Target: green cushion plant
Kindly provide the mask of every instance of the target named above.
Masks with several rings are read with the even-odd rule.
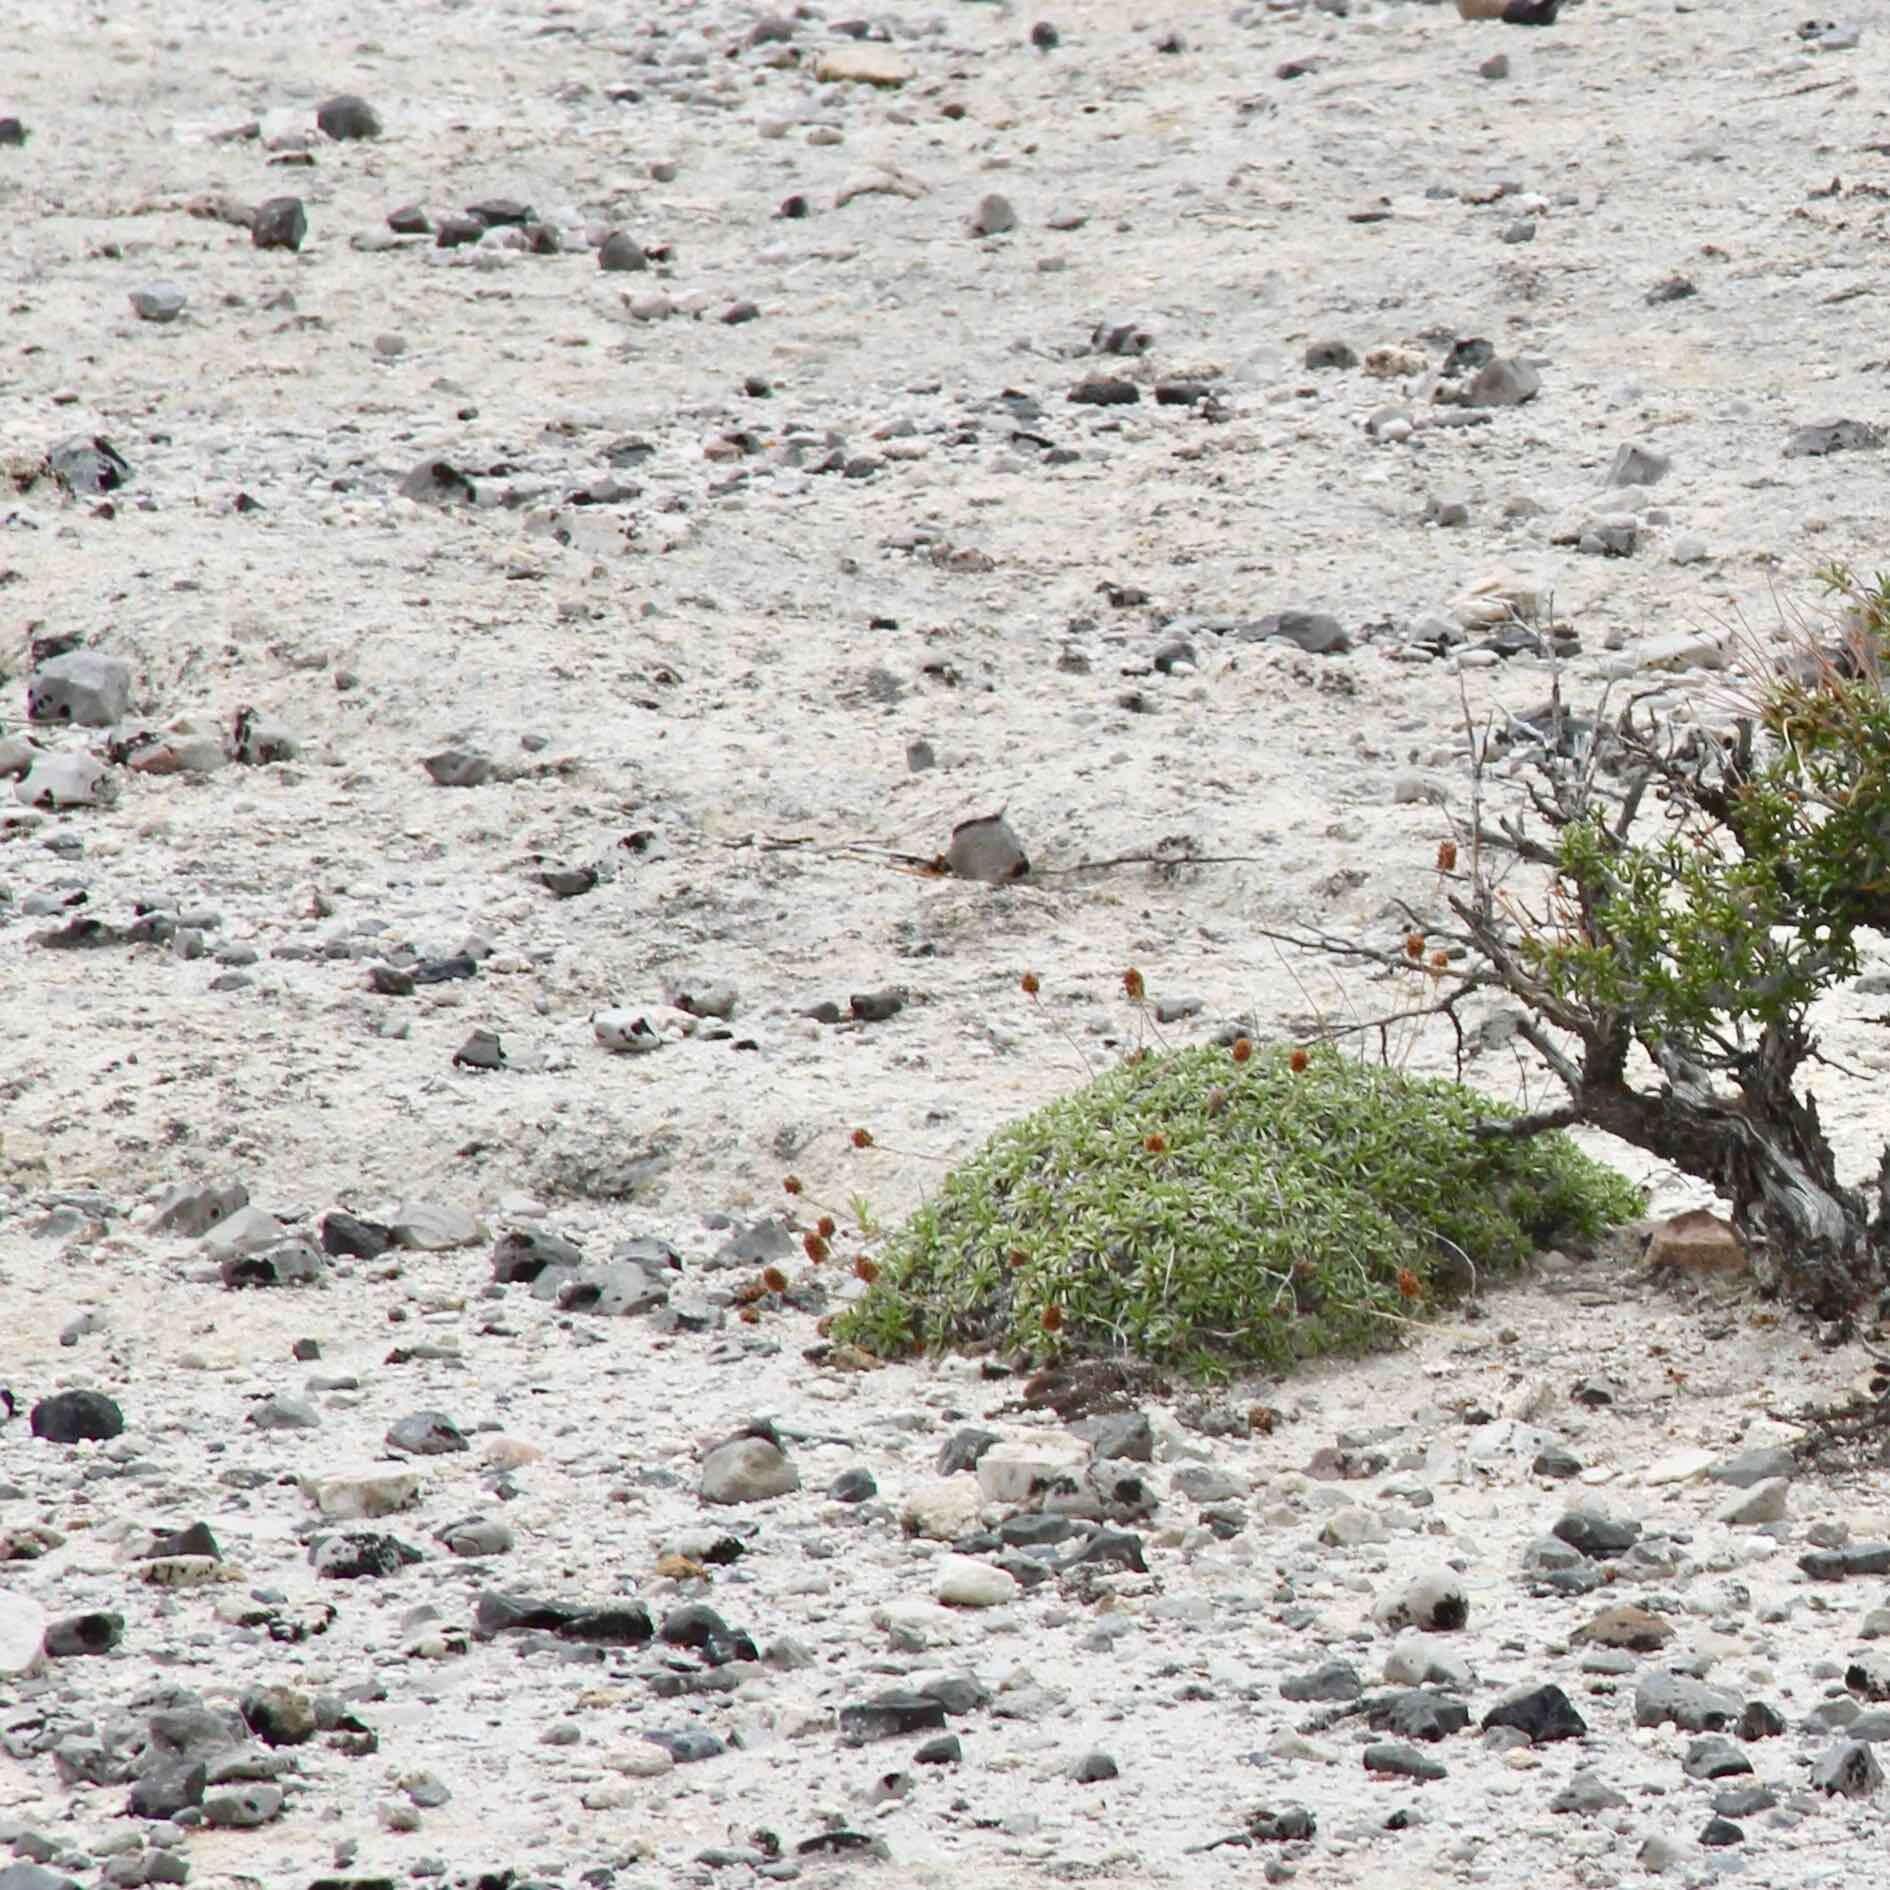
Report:
[[[1245,1044],[1140,1053],[989,1139],[885,1244],[867,1292],[834,1322],[833,1336],[887,1357],[925,1348],[995,1346],[1039,1359],[1074,1353],[1118,1353],[1209,1372],[1248,1362],[1280,1368],[1299,1358],[1379,1343],[1428,1307],[1562,1237],[1588,1237],[1641,1211],[1642,1197],[1628,1181],[1555,1133],[1522,1140],[1477,1136],[1475,1126],[1507,1115],[1502,1106],[1460,1084],[1366,1064],[1329,1049],[1261,1051]]]

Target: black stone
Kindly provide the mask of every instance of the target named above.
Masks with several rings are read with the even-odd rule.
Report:
[[[51,1623],[46,1630],[42,1641],[48,1658],[69,1658],[105,1655],[120,1645],[124,1630],[124,1616],[115,1612],[95,1611],[66,1617]]]
[[[440,220],[436,230],[435,247],[447,249],[478,243],[484,235],[488,226],[477,217],[448,215]]]
[[[829,1487],[828,1495],[831,1500],[846,1504],[857,1504],[869,1500],[878,1493],[878,1486],[870,1471],[863,1468],[854,1468],[842,1472]]]
[[[1701,1831],[1699,1841],[1702,1846],[1712,1848],[1722,1848],[1742,1844],[1745,1840],[1745,1834],[1739,1826],[1722,1817],[1714,1816]]]
[[[1642,1533],[1642,1525],[1636,1521],[1607,1518],[1587,1511],[1578,1510],[1565,1515],[1554,1525],[1553,1534],[1587,1557],[1601,1559],[1623,1553],[1638,1541]]]
[[[333,1210],[323,1216],[320,1226],[320,1241],[323,1252],[333,1257],[376,1258],[394,1246],[392,1227],[361,1219],[342,1210]]]
[[[132,1784],[127,1807],[127,1815],[151,1820],[168,1819],[187,1807],[201,1805],[206,1788],[207,1770],[203,1761],[172,1758],[155,1763]]]
[[[1139,404],[1141,397],[1139,388],[1133,383],[1117,377],[1091,377],[1080,383],[1066,397],[1068,403],[1103,406],[1122,404]]]
[[[1000,1440],[998,1433],[976,1428],[964,1428],[955,1432],[941,1446],[935,1462],[941,1476],[974,1470],[984,1454]]]
[[[417,204],[400,206],[387,214],[386,221],[389,229],[397,234],[410,235],[422,235],[430,233],[433,227],[430,219],[423,208]]]
[[[716,1609],[702,1603],[690,1603],[672,1610],[666,1615],[659,1630],[661,1639],[669,1645],[702,1648],[715,1635],[727,1635],[730,1631],[726,1622]]]
[[[308,226],[305,208],[300,198],[285,196],[266,200],[255,209],[251,228],[253,247],[264,250],[285,249],[298,253],[306,236]]]
[[[156,1539],[148,1553],[151,1558],[182,1556],[195,1556],[221,1560],[221,1548],[207,1522],[198,1521],[181,1530],[161,1535]]]
[[[331,138],[339,141],[377,139],[382,134],[382,124],[378,115],[365,99],[353,94],[341,94],[331,98],[318,107],[316,117],[317,127]]]
[[[28,132],[22,120],[16,116],[8,115],[0,118],[0,148],[12,148],[23,147],[28,137]]]
[[[1389,1732],[1400,1738],[1437,1742],[1468,1727],[1470,1714],[1463,1702],[1441,1691],[1418,1686],[1366,1702],[1367,1723],[1375,1730]]]
[[[1086,1545],[1076,1550],[1057,1565],[1060,1572],[1085,1564],[1113,1567],[1129,1572],[1144,1574],[1148,1572],[1140,1536],[1131,1532],[1115,1530],[1099,1530]]]
[[[923,1742],[913,1753],[914,1764],[936,1765],[955,1764],[962,1759],[962,1747],[958,1735],[947,1733]]]
[[[933,1695],[892,1688],[864,1702],[840,1708],[839,1729],[844,1742],[857,1745],[888,1738],[943,1729],[947,1711],[942,1701]]]
[[[30,1427],[33,1435],[57,1444],[72,1444],[82,1441],[105,1441],[119,1436],[125,1428],[123,1413],[115,1401],[101,1393],[87,1390],[68,1390],[42,1399],[31,1408]]]
[[[1480,1724],[1483,1730],[1499,1727],[1510,1727],[1524,1732],[1535,1745],[1584,1736],[1588,1732],[1587,1724],[1559,1686],[1549,1684],[1499,1704],[1486,1713]]]

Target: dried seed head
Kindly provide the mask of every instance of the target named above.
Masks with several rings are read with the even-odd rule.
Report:
[[[1226,1108],[1229,1098],[1229,1093],[1224,1087],[1216,1085],[1208,1090],[1204,1098],[1204,1111],[1211,1116],[1218,1115]]]
[[[1008,1258],[1009,1264],[1014,1270],[1021,1269],[1028,1263],[1028,1256],[1024,1250],[1014,1248],[1009,1251]]]
[[[1145,1136],[1143,1146],[1148,1153],[1157,1155],[1167,1152],[1169,1145],[1167,1139],[1161,1132],[1155,1131]]]
[[[733,1296],[737,1304],[745,1306],[764,1296],[768,1289],[759,1281],[749,1281],[735,1289]]]
[[[1429,963],[1435,969],[1440,971],[1446,969],[1450,963],[1448,951],[1440,948],[1430,954]]]
[[[874,1139],[870,1131],[863,1127],[856,1127],[851,1133],[851,1144],[856,1149],[865,1149],[874,1146]]]
[[[783,1178],[782,1184],[785,1191],[792,1196],[799,1196],[803,1191],[803,1183],[797,1175],[789,1174]]]
[[[1404,941],[1404,950],[1406,957],[1414,961],[1422,959],[1426,948],[1426,938],[1421,932],[1413,931],[1406,935]]]
[[[1415,1272],[1406,1266],[1398,1270],[1396,1282],[1399,1293],[1405,1300],[1414,1300],[1422,1296],[1422,1284]]]
[[[1302,1048],[1295,1048],[1291,1053],[1288,1060],[1290,1070],[1296,1074],[1306,1070],[1310,1061],[1308,1053]]]
[[[1039,977],[1034,971],[1025,971],[1020,980],[1020,987],[1025,995],[1035,997],[1039,992],[1041,988]]]
[[[1130,1000],[1139,1003],[1145,998],[1146,992],[1145,980],[1138,969],[1131,967],[1122,974],[1123,989]]]
[[[823,1214],[819,1219],[816,1225],[816,1230],[822,1238],[831,1241],[837,1230],[837,1224],[831,1215]]]
[[[765,1268],[761,1276],[762,1283],[770,1293],[781,1293],[786,1291],[789,1283],[787,1275],[779,1267],[770,1266]]]
[[[823,1339],[827,1338],[830,1334],[834,1318],[834,1314],[827,1314],[817,1318],[815,1327],[816,1335]]]
[[[803,1235],[802,1246],[810,1261],[818,1265],[827,1258],[830,1251],[827,1240],[817,1233],[810,1231]]]
[[[1457,867],[1457,847],[1455,841],[1447,839],[1439,843],[1437,854],[1437,870],[1441,873],[1452,873]]]
[[[1231,1047],[1231,1056],[1236,1063],[1244,1063],[1251,1059],[1253,1052],[1253,1045],[1249,1038],[1242,1036],[1237,1038]]]
[[[879,1275],[880,1269],[874,1261],[865,1255],[860,1255],[854,1260],[853,1271],[858,1278],[868,1285],[874,1284]]]
[[[1062,1309],[1053,1303],[1045,1306],[1040,1317],[1040,1326],[1045,1333],[1053,1334],[1062,1328],[1064,1320]]]
[[[754,1304],[742,1305],[738,1310],[737,1317],[742,1323],[751,1325],[759,1323],[760,1315]]]

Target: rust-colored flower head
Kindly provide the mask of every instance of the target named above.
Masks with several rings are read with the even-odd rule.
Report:
[[[858,1278],[869,1286],[877,1280],[880,1270],[876,1262],[863,1254],[854,1259],[853,1272]]]
[[[737,1317],[742,1323],[752,1325],[759,1323],[760,1315],[756,1307],[751,1304],[739,1306]]]
[[[1238,1064],[1243,1064],[1251,1059],[1253,1052],[1253,1044],[1249,1038],[1242,1036],[1237,1038],[1231,1047],[1231,1058]]]
[[[1405,1300],[1414,1300],[1422,1296],[1422,1284],[1415,1272],[1406,1266],[1398,1270],[1396,1282],[1399,1293]]]
[[[1146,986],[1142,973],[1132,966],[1122,974],[1122,983],[1125,993],[1132,1002],[1142,1002],[1146,995]]]
[[[1310,1059],[1306,1050],[1302,1048],[1295,1048],[1291,1053],[1288,1060],[1289,1069],[1296,1074],[1304,1072],[1309,1065]]]
[[[831,1241],[837,1230],[837,1225],[833,1216],[824,1213],[819,1219],[816,1225],[816,1231],[824,1239]]]
[[[781,1293],[786,1291],[789,1283],[787,1275],[778,1267],[770,1266],[765,1268],[761,1276],[762,1284],[772,1293]]]
[[[1143,1146],[1148,1153],[1157,1155],[1167,1152],[1169,1145],[1167,1138],[1160,1131],[1154,1131],[1145,1136]]]
[[[1422,960],[1426,949],[1426,938],[1421,932],[1413,931],[1406,935],[1403,943],[1406,957],[1414,961]]]
[[[1457,847],[1454,840],[1446,839],[1439,843],[1437,854],[1437,871],[1447,874],[1453,872],[1457,864]]]
[[[782,1184],[785,1192],[792,1196],[799,1196],[803,1191],[803,1183],[797,1175],[789,1174],[783,1178]]]
[[[874,1146],[874,1138],[869,1130],[863,1127],[856,1127],[851,1133],[851,1144],[856,1149],[865,1149]]]
[[[834,1318],[834,1314],[826,1314],[816,1319],[815,1330],[817,1337],[824,1339],[830,1336]]]
[[[1025,971],[1020,980],[1020,988],[1025,995],[1035,997],[1041,989],[1040,979],[1034,971]]]
[[[810,1261],[818,1265],[827,1258],[830,1251],[827,1240],[817,1233],[810,1231],[803,1235],[802,1246]]]
[[[1060,1330],[1064,1322],[1064,1316],[1061,1307],[1053,1303],[1045,1306],[1040,1317],[1040,1324],[1043,1331],[1048,1334],[1053,1334]]]
[[[1433,969],[1441,971],[1447,968],[1450,962],[1448,952],[1440,948],[1430,954],[1429,962]]]
[[[1008,1259],[1010,1266],[1015,1270],[1021,1269],[1028,1264],[1028,1256],[1024,1250],[1015,1248],[1009,1250]]]

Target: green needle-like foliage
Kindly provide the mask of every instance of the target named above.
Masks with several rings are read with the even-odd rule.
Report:
[[[1258,1052],[1240,1061],[1226,1048],[1206,1046],[1128,1059],[1060,1101],[996,1133],[888,1242],[869,1291],[835,1323],[834,1335],[890,1357],[918,1348],[998,1345],[1033,1357],[1114,1351],[1207,1371],[1250,1360],[1280,1367],[1295,1359],[1384,1341],[1435,1300],[1522,1261],[1533,1248],[1565,1235],[1590,1235],[1641,1210],[1637,1190],[1561,1136],[1480,1138],[1474,1126],[1504,1116],[1500,1106],[1459,1084],[1366,1065],[1330,1050]]]

